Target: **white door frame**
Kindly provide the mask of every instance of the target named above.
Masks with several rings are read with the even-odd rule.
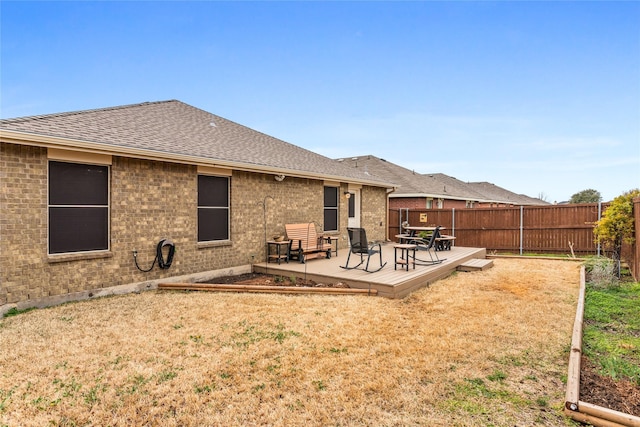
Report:
[[[347,206],[348,223],[348,227],[353,227],[357,228],[360,227],[361,207],[361,186],[349,186],[348,191],[350,197],[347,201],[348,206],[353,201],[354,210],[353,211],[353,216],[349,216],[349,209]]]

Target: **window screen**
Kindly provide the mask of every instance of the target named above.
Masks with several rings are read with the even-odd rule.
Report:
[[[338,187],[332,187],[324,186],[324,231],[338,231],[338,195],[339,191]]]
[[[91,165],[51,161],[49,165],[49,191],[48,220],[49,254],[103,250],[109,250],[109,168],[105,166]]]
[[[229,205],[229,177],[198,175],[198,241],[229,240],[229,235],[230,212]]]

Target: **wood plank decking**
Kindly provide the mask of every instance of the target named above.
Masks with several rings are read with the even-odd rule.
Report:
[[[489,259],[473,259],[459,265],[457,268],[458,271],[462,271],[467,272],[485,270],[489,268],[493,267],[493,260]]]
[[[343,282],[353,288],[364,289],[375,289],[380,296],[391,298],[402,298],[415,291],[449,275],[455,271],[459,265],[473,259],[485,259],[487,250],[483,248],[467,248],[458,246],[452,247],[450,251],[444,251],[436,253],[441,259],[446,258],[442,263],[428,266],[417,264],[415,270],[411,268],[407,271],[399,268],[394,271],[394,249],[392,243],[382,245],[383,262],[387,263],[383,269],[374,273],[369,273],[359,269],[347,270],[340,267],[345,265],[349,249],[341,249],[338,256],[334,256],[329,259],[316,259],[310,260],[303,264],[292,259],[289,263],[262,263],[254,264],[253,268],[254,272],[288,276],[305,277],[309,280],[313,280],[319,283],[330,283]],[[378,258],[372,257],[370,263],[370,269],[375,269],[379,264]],[[356,264],[352,258],[351,265]]]

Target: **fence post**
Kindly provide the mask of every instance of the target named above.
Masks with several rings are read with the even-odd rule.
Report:
[[[522,257],[523,253],[523,217],[524,207],[522,204],[520,207],[520,254]]]
[[[456,237],[455,236],[455,208],[452,208],[452,236]]]
[[[602,201],[598,202],[598,221],[601,219],[602,209]],[[598,240],[597,247],[597,256],[599,257],[601,253],[601,248],[600,243]]]
[[[398,222],[399,234],[402,234],[403,232],[402,224],[403,220],[403,208],[399,208],[398,210],[399,212],[398,218]],[[408,213],[409,209],[407,208],[404,209],[407,213],[406,217],[407,216],[406,220],[408,221]]]

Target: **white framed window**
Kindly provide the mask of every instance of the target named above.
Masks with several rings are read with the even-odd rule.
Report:
[[[426,201],[426,209],[433,209],[433,198],[427,198]]]

